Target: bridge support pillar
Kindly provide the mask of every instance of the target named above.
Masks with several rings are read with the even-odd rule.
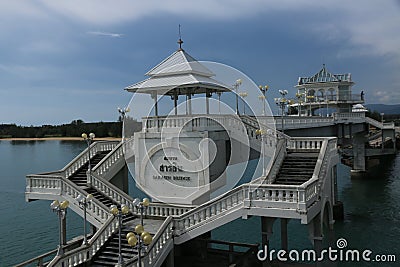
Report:
[[[366,171],[365,147],[365,142],[366,142],[363,131],[359,133],[354,134],[353,142],[353,170],[351,171],[358,172],[362,172]]]
[[[285,218],[281,218],[280,220],[281,226],[281,248],[286,251],[288,251],[288,233],[287,226],[289,219]]]
[[[269,251],[269,241],[273,233],[273,225],[276,219],[276,218],[265,217],[261,217],[261,221],[262,241],[262,248],[268,247],[268,253]],[[263,267],[265,267],[270,266],[271,262],[269,260],[269,256],[267,256],[265,261],[263,261]]]
[[[165,261],[165,266],[168,267],[174,267],[174,248],[172,248],[172,249],[168,255]]]
[[[322,249],[322,245],[323,235],[321,219],[321,215],[319,212],[314,218],[308,225],[309,233],[309,237],[312,243],[317,254],[317,256],[319,256]]]

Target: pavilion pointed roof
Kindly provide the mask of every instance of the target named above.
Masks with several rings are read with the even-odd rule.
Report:
[[[211,71],[183,50],[183,49],[179,49],[172,54],[145,74],[148,76],[159,76],[176,74],[183,73],[187,74],[189,73],[193,74],[197,74],[208,77],[215,76]]]
[[[225,91],[231,91],[230,87],[212,78],[210,78],[216,75],[206,67],[180,48],[158,64],[146,73],[149,78],[126,87],[125,90],[132,92],[146,93],[151,94],[156,92],[159,94],[177,94],[198,93]]]
[[[310,77],[299,77],[298,84],[298,85],[305,84],[317,83],[336,82],[340,82],[344,81],[351,82],[351,75],[350,73],[344,74],[333,74],[326,69],[325,64],[323,64],[323,66],[321,70],[314,75]]]

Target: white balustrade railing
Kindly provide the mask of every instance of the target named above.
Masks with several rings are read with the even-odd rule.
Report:
[[[163,223],[157,232],[153,237],[152,243],[148,246],[145,255],[141,258],[142,266],[151,266],[155,264],[162,254],[167,253],[173,248],[173,235],[174,231],[173,224],[173,217],[169,216]],[[130,259],[125,262],[125,266],[131,266],[135,267],[139,266],[138,260],[137,256]]]
[[[111,152],[102,159],[92,170],[92,172],[93,172],[99,176],[103,176],[108,172],[110,168],[112,168],[117,161],[125,159],[124,158],[124,142],[121,142],[113,148]]]
[[[133,214],[139,215],[140,211],[133,203],[134,199],[130,196],[114,185],[107,181],[106,181],[95,174],[92,174],[91,185],[97,190],[113,200],[118,203],[127,205]],[[146,211],[146,215],[159,217],[176,216],[182,214],[186,212],[192,208],[191,206],[177,206],[160,203],[150,203],[150,205]]]
[[[336,152],[336,138],[290,138],[290,140],[281,139],[281,144],[285,144],[288,149],[319,151],[320,153],[312,178],[301,186],[258,183],[245,184],[233,189],[217,198],[195,208],[179,206],[174,206],[158,203],[151,203],[146,212],[150,216],[156,216],[169,217],[157,233],[143,261],[149,264],[155,263],[168,242],[172,242],[173,233],[178,236],[186,233],[234,210],[257,208],[271,208],[290,209],[304,214],[311,205],[317,201],[320,193],[321,182],[326,174],[329,157],[329,153]],[[101,247],[117,228],[117,224],[103,204],[95,200],[88,205],[88,213],[105,223],[90,241],[88,247],[84,247],[68,252],[62,257],[56,257],[48,266],[75,266],[89,260]],[[61,195],[74,202],[79,194],[85,194],[85,192],[69,180],[64,178],[72,174],[84,164],[84,159],[88,160],[88,153],[82,153],[77,158],[62,170],[63,177],[56,175],[27,175],[27,194],[46,194]],[[92,173],[91,180],[92,186],[118,203],[127,205],[134,214],[141,213],[133,204],[133,199],[117,187],[106,181],[101,177],[115,161],[123,157],[123,144],[107,143],[95,145],[91,148],[94,155],[98,151],[114,150],[111,156],[99,163]],[[282,146],[270,168],[270,172],[282,161],[285,154],[285,145]],[[254,128],[258,126],[252,121],[247,121]],[[235,121],[229,121],[234,127]],[[202,124],[201,120],[195,123]],[[133,266],[138,263],[134,260]]]
[[[290,140],[288,147],[291,148],[295,147],[301,149],[312,149],[321,151],[314,171],[313,178],[301,185],[258,184],[256,183],[244,184],[230,191],[223,195],[185,213],[173,219],[177,236],[181,235],[203,224],[207,221],[211,221],[220,216],[238,208],[277,208],[285,210],[292,209],[304,215],[310,206],[318,200],[318,196],[321,194],[320,190],[321,182],[323,182],[327,171],[328,163],[331,157],[331,153],[336,153],[336,138],[293,138],[297,140]]]
[[[305,138],[299,137],[300,138],[294,137],[296,138],[291,138],[287,143],[287,147],[288,149],[299,150],[312,150],[319,151],[325,139],[326,138],[310,137]]]
[[[277,144],[274,156],[273,157],[265,168],[266,177],[262,176],[258,178],[253,180],[251,183],[264,183],[271,184],[276,178],[286,154],[286,143],[287,143],[286,139],[280,139]]]
[[[347,112],[345,113],[334,113],[334,118],[335,120],[343,118],[365,118],[365,112]]]
[[[243,202],[245,198],[245,191],[247,187],[246,185],[242,185],[229,191],[229,192],[217,198],[212,200],[189,211],[174,219],[175,232],[178,236],[194,228],[198,227],[199,224],[203,224],[207,221],[218,216],[222,213],[226,211],[231,210],[235,208],[239,208],[243,207]]]
[[[300,213],[306,213],[308,208],[317,200],[318,193],[318,183],[316,181],[310,183],[306,186],[285,185],[271,184],[245,184],[232,190],[220,198],[215,199],[189,211],[182,215],[174,218],[175,232],[177,236],[184,234],[198,227],[214,220],[234,210],[242,209],[261,208],[270,208],[296,211]]]
[[[285,130],[292,129],[303,128],[314,127],[329,126],[334,124],[334,120],[333,117],[329,117],[309,116],[310,117],[302,116],[284,116],[283,119],[283,127]],[[275,119],[275,125],[276,129],[281,130],[282,128],[282,117],[277,116],[273,118]]]
[[[65,266],[72,267],[88,261],[96,254],[105,243],[118,229],[118,221],[115,217],[110,217],[105,223],[102,228],[99,229],[89,241],[87,246],[82,246],[76,249],[67,252],[61,256],[57,256],[46,266],[51,267]]]
[[[89,149],[87,148],[76,157],[67,165],[60,171],[63,173],[64,178],[68,178],[73,174],[85,164],[88,162],[89,158]],[[117,146],[119,142],[117,141],[99,141],[91,144],[90,149],[90,157],[94,157],[97,152],[106,151],[110,151],[115,147]]]
[[[68,200],[73,205],[79,207],[79,202],[75,199],[80,195],[85,195],[88,193],[75,184],[67,179],[65,179],[61,176],[37,175],[28,175],[26,178],[26,196],[28,200],[31,197],[36,198],[40,197],[45,198],[50,200],[59,198],[60,196]],[[88,205],[87,209],[88,215],[89,215],[95,218],[100,222],[105,222],[109,218],[110,214],[107,208],[104,204],[94,198]]]
[[[241,115],[240,117],[242,121],[246,124],[252,126],[249,130],[253,131],[253,133],[248,135],[252,136],[256,136],[255,131],[260,128],[268,132],[268,131],[272,132],[270,134],[264,133],[264,136],[272,138],[280,137],[279,138],[289,139],[291,137],[275,129],[276,123],[274,117],[263,116],[255,118],[247,115]],[[274,127],[269,126],[269,125],[273,125]]]

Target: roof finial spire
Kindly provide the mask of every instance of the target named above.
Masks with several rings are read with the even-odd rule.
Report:
[[[183,51],[182,46],[183,42],[181,38],[181,26],[179,23],[179,39],[177,43],[179,44],[179,48],[178,51]]]

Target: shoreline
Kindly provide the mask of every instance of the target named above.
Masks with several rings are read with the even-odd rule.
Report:
[[[0,141],[83,141],[82,137],[45,137],[43,138],[0,138]],[[111,137],[97,138],[97,137],[93,140],[96,141],[120,141],[123,139],[121,138]]]

